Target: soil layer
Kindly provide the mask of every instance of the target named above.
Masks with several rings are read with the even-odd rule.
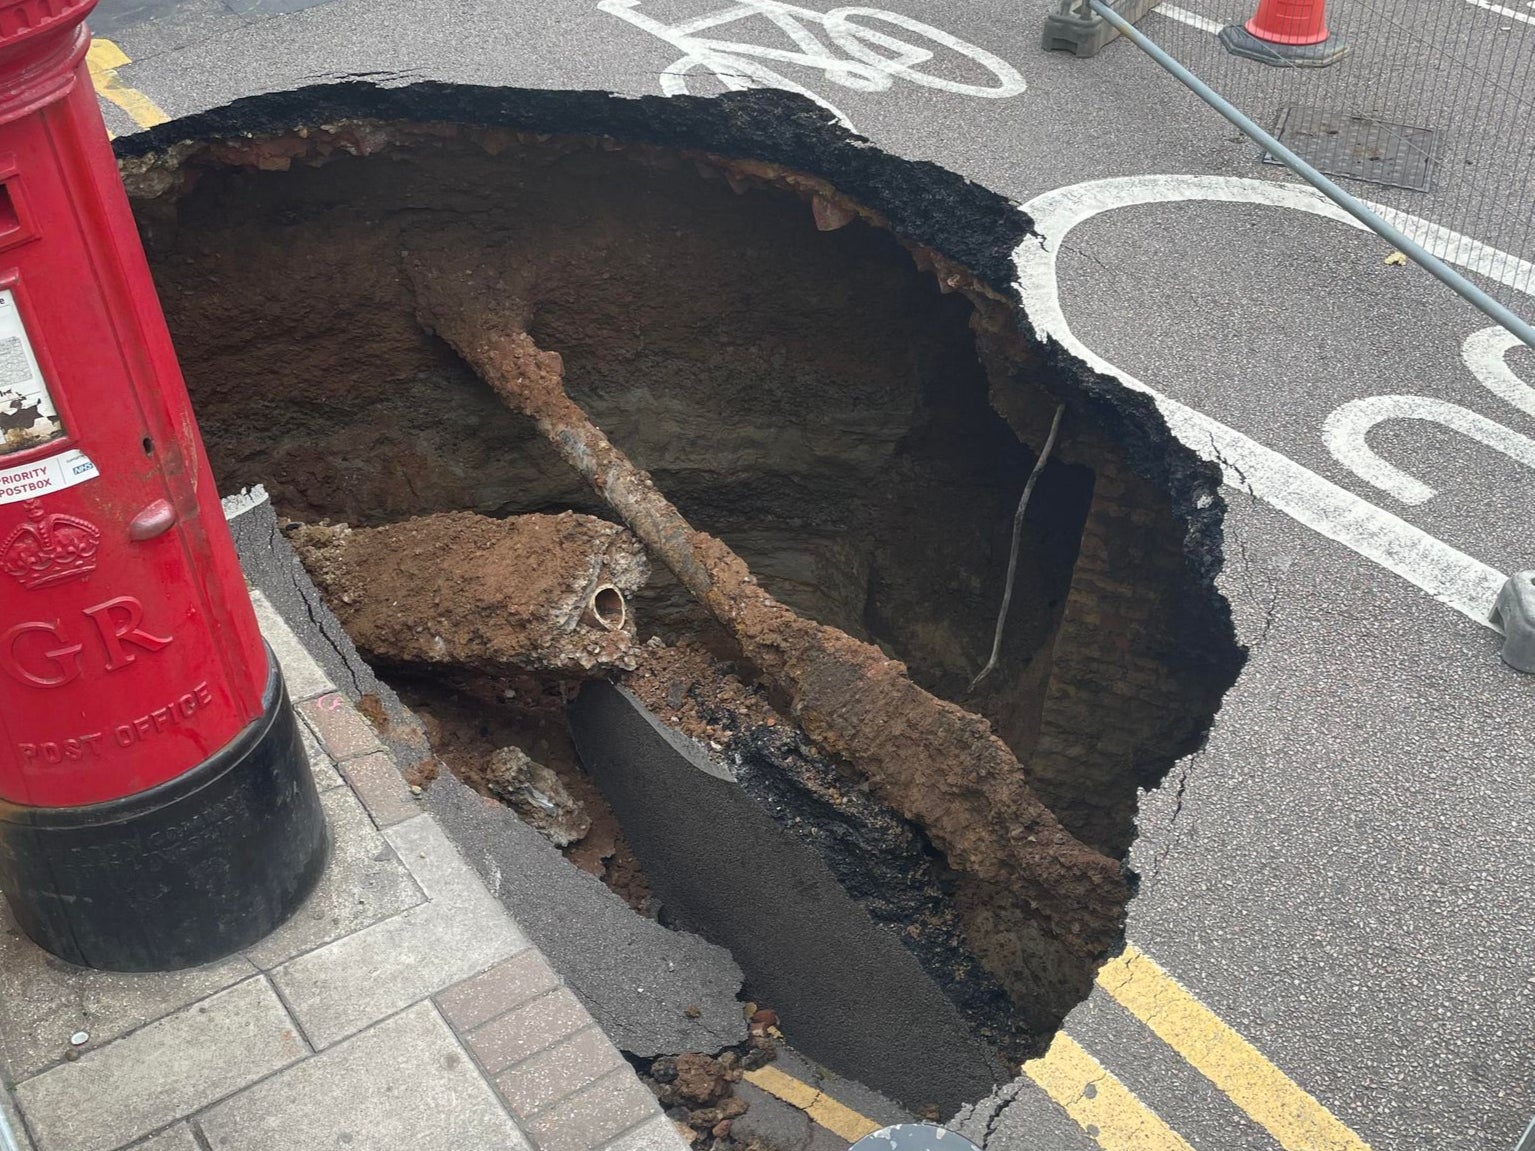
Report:
[[[740,676],[668,673],[662,706],[731,751],[761,803],[816,830],[828,861],[849,841],[848,810],[907,829],[962,944],[1011,995],[1027,1043],[1042,1044],[1119,940],[1137,788],[1156,785],[1176,757],[1197,748],[1242,658],[1213,579],[1221,558],[1217,475],[1172,440],[1151,404],[1035,339],[1012,302],[1010,257],[1030,222],[1008,202],[941,170],[879,154],[781,94],[745,93],[717,101],[616,101],[594,94],[336,86],[256,99],[118,145],[216,474],[224,486],[264,482],[285,515],[404,534],[436,514],[613,516],[541,437],[417,321],[410,262],[424,250],[495,251],[503,272],[492,290],[524,340],[504,362],[535,375],[556,358],[569,396],[687,518],[733,625],[728,632],[662,571],[634,594],[637,635],[740,661]],[[420,650],[395,661],[402,694],[427,715],[442,758],[489,795],[550,798],[552,772],[570,816],[545,829],[646,899],[594,789],[553,732],[573,670]],[[964,692],[989,650],[1015,504],[1057,402],[1067,405],[1061,440],[1031,500],[1003,660],[977,697]],[[373,562],[396,564],[401,597],[434,580],[431,545],[379,549]],[[862,903],[888,903],[891,931],[921,915],[878,882]],[[911,739],[952,766],[945,775],[909,771]],[[887,720],[924,710],[922,690],[948,699],[918,731]],[[761,690],[762,676],[814,689],[781,697]],[[851,889],[861,881],[849,855],[838,878]]]

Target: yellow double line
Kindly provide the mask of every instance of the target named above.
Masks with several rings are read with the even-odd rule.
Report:
[[[1103,966],[1096,983],[1269,1133],[1284,1151],[1371,1151],[1361,1139],[1137,947],[1128,946],[1122,955]],[[1193,1151],[1190,1144],[1065,1031],[1058,1033],[1047,1053],[1021,1069],[1105,1151]],[[851,1143],[881,1125],[831,1098],[825,1092],[771,1066],[745,1074],[747,1081],[804,1112],[819,1125]]]
[[[1360,1138],[1138,948],[1128,946],[1123,954],[1102,967],[1096,983],[1273,1137],[1285,1151],[1370,1151]],[[1107,1151],[1191,1151],[1190,1145],[1084,1049],[1062,1031],[1044,1056],[1023,1066],[1023,1071]]]
[[[1212,1083],[1275,1139],[1285,1151],[1370,1151],[1369,1146],[1140,950],[1129,945],[1122,955],[1106,964],[1097,977],[1098,985]],[[1062,1030],[1044,1056],[1025,1064],[1021,1070],[1107,1151],[1193,1151],[1187,1142],[1085,1049]],[[805,1112],[815,1123],[852,1142],[880,1125],[805,1083],[772,1067],[747,1073],[746,1080]],[[132,61],[116,43],[94,38],[86,61],[97,94],[121,108],[141,128],[167,122],[168,116],[152,99],[121,81],[117,70]]]
[[[825,1092],[769,1065],[743,1074],[746,1081],[802,1111],[816,1124],[835,1135],[851,1143],[879,1129],[882,1125],[828,1096]]]
[[[139,127],[149,127],[166,122],[170,118],[154,101],[141,92],[123,83],[118,76],[117,70],[133,61],[114,41],[97,38],[92,40],[87,55],[87,68],[97,93],[123,110]]]

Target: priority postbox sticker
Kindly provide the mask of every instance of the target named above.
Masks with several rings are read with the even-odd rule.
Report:
[[[12,291],[3,289],[0,293],[0,455],[32,448],[63,436],[64,428],[39,365]]]
[[[99,473],[95,464],[84,452],[75,449],[27,464],[0,470],[0,505],[32,499],[47,493],[68,488],[96,477]]]

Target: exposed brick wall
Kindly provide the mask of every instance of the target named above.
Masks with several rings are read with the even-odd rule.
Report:
[[[1134,836],[1135,783],[1154,783],[1176,757],[1188,750],[1213,705],[1206,677],[1179,665],[1176,602],[1188,577],[1166,494],[1128,470],[1112,446],[1084,437],[1074,442],[1072,455],[1096,467],[1094,493],[1062,619],[1054,637],[1038,735],[1029,764],[1034,788],[1075,835],[1111,854],[1123,855]]]

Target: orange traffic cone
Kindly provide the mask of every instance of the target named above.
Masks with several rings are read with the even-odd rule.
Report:
[[[1293,45],[1308,45],[1325,41],[1329,35],[1325,22],[1325,0],[1261,0],[1256,15],[1245,24],[1245,29],[1255,37],[1273,43]]]
[[[1348,48],[1331,42],[1325,19],[1325,0],[1260,0],[1256,14],[1243,25],[1229,25],[1220,32],[1219,39],[1231,53],[1277,66],[1325,66],[1347,54]]]

